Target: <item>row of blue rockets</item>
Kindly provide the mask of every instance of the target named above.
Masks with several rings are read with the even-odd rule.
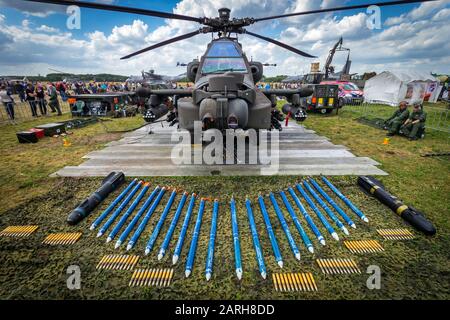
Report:
[[[149,196],[123,231],[119,234],[138,205],[148,191],[150,184],[134,179],[123,191],[91,225],[90,230],[98,229],[97,237],[104,235],[119,217],[117,222],[109,233],[106,242],[110,242],[118,236],[115,245],[116,250],[122,245],[131,233],[126,249],[132,249],[141,235],[164,195],[170,188],[157,186]],[[295,187],[308,204],[332,238],[339,242],[339,236],[326,217],[313,200],[317,202],[331,220],[345,235],[350,234],[348,230],[329,206],[330,205],[349,227],[356,228],[355,224],[345,212],[326,192],[314,179],[310,178],[301,183],[297,183]],[[245,203],[259,270],[262,277],[266,278],[267,272],[250,199],[246,197]],[[205,207],[206,198],[201,198],[196,221],[185,266],[185,274],[188,278],[192,271]],[[219,199],[214,199],[205,271],[206,280],[210,280],[213,270],[214,251],[219,207]],[[237,278],[241,280],[243,273],[241,257],[240,241],[235,199],[231,198],[229,203],[230,207],[235,258],[235,267]],[[278,244],[266,207],[262,194],[257,197],[259,205],[277,264],[282,268],[283,261]],[[197,197],[194,192],[190,197],[188,206],[171,261],[176,264],[180,256]],[[166,252],[189,195],[184,191],[158,253],[158,260],[162,259]],[[308,226],[321,245],[326,245],[325,237],[321,233],[293,188],[289,185],[287,192],[306,221]],[[314,248],[285,192],[281,190],[278,194],[298,231],[305,246],[309,252],[314,253]],[[151,252],[164,223],[177,195],[177,190],[173,189],[162,213],[146,245],[145,256]],[[299,261],[301,256],[275,195],[271,192],[269,197],[295,258]],[[325,177],[321,177],[322,181],[331,189],[333,193],[363,221],[368,222],[368,218]],[[125,212],[121,215],[125,208],[138,192],[137,196]]]

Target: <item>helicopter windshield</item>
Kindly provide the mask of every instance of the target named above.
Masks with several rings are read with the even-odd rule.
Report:
[[[245,62],[243,58],[237,49],[234,43],[229,41],[218,41],[213,44],[208,52],[203,64],[202,71],[203,74],[223,73],[228,71],[246,73],[247,69]]]
[[[207,54],[207,57],[240,57],[240,55],[234,43],[229,41],[218,41],[213,43],[211,48],[210,49]]]

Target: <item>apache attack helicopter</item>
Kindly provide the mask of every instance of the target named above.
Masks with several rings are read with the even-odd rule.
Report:
[[[260,90],[255,84],[263,78],[263,63],[248,60],[237,37],[243,33],[274,44],[301,56],[314,59],[314,56],[271,38],[254,33],[244,28],[258,22],[310,14],[367,8],[372,5],[380,6],[378,7],[432,1],[436,0],[408,0],[372,3],[283,14],[259,18],[230,18],[231,9],[223,8],[218,10],[218,18],[196,17],[152,10],[72,0],[22,0],[25,1],[64,5],[75,5],[80,7],[136,14],[155,17],[195,22],[203,25],[198,30],[166,40],[120,58],[127,59],[151,50],[179,41],[191,38],[197,35],[211,33],[217,36],[208,45],[205,54],[198,60],[194,60],[187,65],[187,78],[195,84],[192,89],[163,89],[155,90],[143,87],[136,91],[138,95],[147,99],[147,114],[143,117],[152,122],[168,113],[167,100],[173,97],[174,112],[169,115],[169,120],[174,123],[178,122],[180,128],[192,131],[194,127],[194,121],[202,121],[204,130],[211,128],[224,129],[230,128],[281,129],[282,115],[275,109],[277,97],[285,97],[289,103],[283,107],[283,112],[293,116],[298,122],[307,119],[302,98],[309,96],[314,92],[311,88],[301,88],[297,90]]]
[[[142,85],[146,85],[157,88],[167,89],[171,87],[171,84],[185,78],[186,74],[182,74],[177,76],[171,76],[163,75],[155,73],[155,69],[151,69],[148,71],[141,71],[141,75],[132,75],[128,78],[126,80],[127,83],[138,83]]]

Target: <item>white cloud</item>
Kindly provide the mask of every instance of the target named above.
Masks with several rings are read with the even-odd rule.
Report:
[[[417,21],[417,20],[426,18],[440,9],[450,4],[450,0],[441,0],[439,1],[434,1],[421,3],[418,7],[414,9],[407,14],[403,14],[398,17],[392,17],[387,19],[385,23],[386,26],[390,26],[398,24],[405,22]]]
[[[445,5],[450,3],[450,1],[446,0],[442,0],[440,1],[434,1],[422,3],[418,8],[412,10],[408,15],[410,17],[414,20],[420,19],[424,18],[428,16],[432,13],[445,6]]]
[[[434,21],[442,21],[446,20],[447,22],[450,21],[450,8],[445,8],[434,15],[432,19]]]
[[[366,27],[365,29],[367,16],[363,13],[359,13],[359,14],[351,16],[346,16],[339,20],[335,18],[333,19],[323,19],[318,22],[318,24],[312,24],[308,26],[302,37],[297,40],[304,41],[317,41],[321,40],[324,41],[338,38],[340,36],[355,38],[359,37],[363,34],[368,33],[368,29]]]
[[[40,31],[48,33],[52,33],[59,32],[59,29],[45,25],[42,25],[35,30]]]
[[[26,19],[22,21],[22,26],[24,29],[28,29],[31,23],[28,19]]]
[[[65,12],[65,7],[63,6],[47,4],[35,3],[30,2],[26,1],[10,0],[0,0],[0,8],[2,7],[13,8],[29,16],[33,16],[43,18],[47,17],[52,14],[59,12]]]
[[[407,15],[403,14],[397,17],[391,17],[385,20],[385,26],[391,26],[402,23],[403,22],[406,20],[406,16]]]

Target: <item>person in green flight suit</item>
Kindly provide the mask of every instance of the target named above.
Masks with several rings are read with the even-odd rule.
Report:
[[[399,105],[399,109],[394,112],[392,116],[385,121],[385,125],[384,129],[389,131],[387,135],[389,136],[393,136],[398,133],[400,128],[405,122],[408,118],[409,116],[408,105],[406,101],[402,101]]]
[[[418,140],[424,131],[426,118],[426,113],[424,112],[420,103],[415,103],[413,106],[413,110],[404,124],[400,129],[406,137],[410,140]]]

